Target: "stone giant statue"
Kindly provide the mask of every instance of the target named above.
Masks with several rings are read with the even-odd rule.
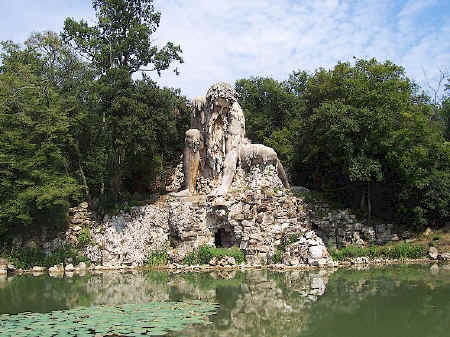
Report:
[[[218,83],[211,86],[205,97],[196,98],[192,101],[193,109],[193,114],[191,118],[191,128],[186,133],[183,157],[184,183],[184,190],[172,195],[179,196],[188,196],[196,193],[196,182],[199,175],[211,181],[215,188],[211,193],[215,195],[223,195],[227,193],[232,183],[238,165],[246,170],[250,169],[254,166],[264,167],[272,164],[277,170],[278,175],[285,187],[290,188],[284,169],[275,152],[272,148],[259,144],[252,144],[245,136],[245,120],[243,112],[236,98],[235,90],[227,83]]]

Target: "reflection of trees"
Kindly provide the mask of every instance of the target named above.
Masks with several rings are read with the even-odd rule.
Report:
[[[433,275],[427,270],[430,266],[394,266],[396,267],[373,268],[363,271],[341,270],[335,273],[330,279],[326,293],[311,309],[311,315],[316,318],[310,321],[305,330],[305,336],[324,336],[332,330],[334,336],[446,336],[450,327],[450,270],[440,269],[439,273]]]
[[[40,312],[44,312],[67,309],[74,306],[83,306],[92,304],[93,296],[86,290],[86,281],[88,277],[83,278],[76,276],[72,278],[51,278],[43,276],[19,275],[10,277],[2,282],[0,288],[0,313],[16,313],[25,311]]]

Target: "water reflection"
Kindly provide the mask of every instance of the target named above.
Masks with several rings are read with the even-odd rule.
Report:
[[[396,336],[428,336],[431,330],[434,336],[444,336],[450,327],[450,267],[437,266],[401,266],[360,270],[330,270],[277,272],[269,271],[227,271],[204,273],[170,274],[166,272],[108,272],[99,274],[75,275],[71,277],[26,276],[0,277],[0,313],[14,313],[28,311],[44,312],[90,305],[115,305],[127,303],[144,303],[150,301],[176,301],[196,299],[220,304],[217,314],[210,318],[211,325],[193,327],[183,331],[183,336]]]

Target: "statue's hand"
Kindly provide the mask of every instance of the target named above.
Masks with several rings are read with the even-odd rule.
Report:
[[[178,192],[173,192],[169,194],[170,196],[177,197],[187,197],[192,195],[192,193],[188,190],[190,189],[186,189]]]
[[[212,191],[211,191],[210,195],[217,196],[223,196],[227,193],[226,189],[221,186],[217,188]]]

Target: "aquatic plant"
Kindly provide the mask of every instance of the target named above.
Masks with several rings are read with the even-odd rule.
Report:
[[[4,314],[0,316],[0,330],[2,336],[42,337],[59,336],[157,336],[165,335],[170,331],[180,331],[191,324],[206,324],[206,316],[214,313],[217,307],[216,305],[197,301],[190,302],[152,302],[144,304],[127,304],[116,306],[98,306],[84,307],[47,313],[34,313],[26,312],[15,315]]]

